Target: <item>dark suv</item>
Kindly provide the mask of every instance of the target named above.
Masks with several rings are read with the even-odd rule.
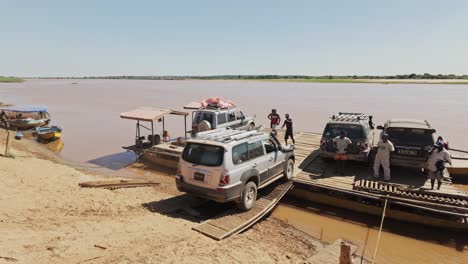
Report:
[[[346,131],[348,138],[352,141],[352,145],[351,149],[348,149],[347,155],[349,160],[363,161],[367,161],[374,139],[374,133],[372,121],[372,117],[361,113],[347,113],[341,112],[337,115],[334,115],[325,127],[321,142],[321,147],[320,156],[324,158],[333,158],[335,154],[333,139],[338,136],[339,136],[341,131]]]
[[[389,135],[389,140],[394,144],[395,150],[391,155],[391,164],[398,166],[416,168],[422,168],[426,167],[426,164],[429,153],[435,142],[434,137],[436,130],[431,127],[427,120],[398,119],[393,119],[387,121],[384,126],[380,126],[376,127],[384,131],[381,132]]]

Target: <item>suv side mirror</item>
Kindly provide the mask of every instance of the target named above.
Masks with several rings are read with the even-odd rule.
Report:
[[[384,127],[380,125],[376,127],[378,128],[376,129],[383,130],[384,128]]]

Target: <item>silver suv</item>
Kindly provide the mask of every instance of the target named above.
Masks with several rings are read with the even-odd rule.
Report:
[[[198,133],[196,137],[188,140],[179,163],[176,178],[176,183],[178,190],[219,202],[235,201],[239,208],[243,210],[251,209],[256,200],[258,190],[281,178],[291,179],[293,175],[295,157],[293,148],[282,146],[273,134],[267,134],[254,131],[228,130],[217,130]]]
[[[197,134],[195,133],[211,130],[223,128],[228,128],[240,130],[254,130],[255,126],[254,117],[245,116],[243,112],[237,107],[227,108],[205,107],[207,108],[201,108],[197,110],[192,113],[192,134]]]
[[[347,133],[347,137],[352,141],[351,149],[347,149],[347,158],[350,160],[363,161],[367,161],[374,141],[374,126],[372,122],[372,116],[369,116],[362,113],[351,113],[341,112],[332,117],[325,127],[321,141],[320,156],[326,158],[333,158],[335,154],[333,139],[338,136],[339,136],[341,131],[345,131]]]

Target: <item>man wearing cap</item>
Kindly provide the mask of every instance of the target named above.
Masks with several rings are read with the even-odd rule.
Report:
[[[376,156],[374,162],[374,166],[373,168],[374,172],[374,176],[375,178],[379,178],[380,168],[381,165],[383,167],[384,175],[384,180],[386,181],[390,181],[390,153],[394,151],[396,151],[392,142],[387,139],[389,138],[388,134],[383,134],[381,139],[378,143],[377,148],[378,148]]]
[[[428,172],[428,176],[431,181],[431,189],[434,189],[434,183],[437,178],[438,184],[437,190],[439,190],[441,186],[443,175],[445,168],[445,163],[447,162],[450,164],[452,164],[450,155],[448,151],[444,148],[444,144],[439,141],[434,146],[435,150],[431,153],[429,157],[427,166]]]

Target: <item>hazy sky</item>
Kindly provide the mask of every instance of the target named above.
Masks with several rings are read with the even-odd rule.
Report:
[[[215,0],[159,1],[77,0],[43,1],[0,0],[0,75],[27,76],[154,75],[272,74],[304,74],[313,75],[336,74],[392,74],[416,72],[468,74],[468,1],[400,0],[385,1],[371,0],[276,1],[272,0],[260,1],[229,1]]]

